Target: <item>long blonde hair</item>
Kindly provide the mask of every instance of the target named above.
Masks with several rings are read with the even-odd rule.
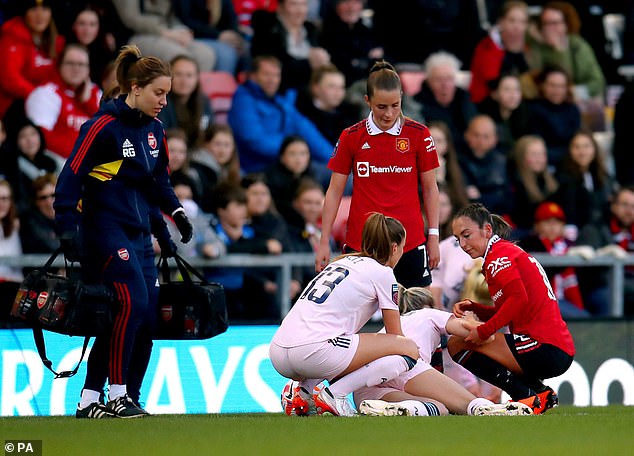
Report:
[[[471,267],[468,271],[464,281],[460,299],[462,300],[469,299],[482,304],[489,305],[493,305],[485,278],[482,272],[483,258],[479,258],[474,260]]]

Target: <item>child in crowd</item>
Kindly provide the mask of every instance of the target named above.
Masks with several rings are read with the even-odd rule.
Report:
[[[279,241],[257,236],[254,229],[248,222],[247,201],[246,192],[242,187],[226,182],[218,185],[214,191],[214,202],[216,219],[212,220],[212,225],[216,233],[225,244],[228,253],[273,254],[280,254],[282,249]],[[210,280],[222,283],[225,289],[229,314],[230,319],[247,319],[251,320],[266,319],[279,319],[279,309],[275,308],[275,294],[268,291],[256,272],[247,267],[237,267],[235,268],[212,268],[208,270],[206,276]]]
[[[169,231],[180,255],[186,258],[204,257],[212,259],[217,258],[226,254],[226,246],[224,242],[220,240],[218,236],[210,225],[209,216],[203,213],[193,199],[193,191],[188,181],[178,179],[172,182],[174,188],[174,192],[178,198],[194,228],[192,242],[186,244],[180,241],[177,228],[171,217],[164,215],[165,220]],[[155,249],[157,253],[161,250],[155,242]]]
[[[299,252],[309,252],[314,253],[318,247],[321,237],[321,220],[324,197],[324,192],[321,185],[309,178],[303,178],[300,182],[293,199],[293,208],[298,217],[289,222],[289,232],[294,251]],[[296,276],[302,285],[302,288],[306,286],[310,280],[314,277],[314,269],[312,266],[300,268],[296,271]],[[336,247],[334,239],[331,238],[330,242],[331,248],[334,251]]]
[[[192,193],[192,200],[201,205],[201,196],[204,190],[202,181],[199,173],[197,169],[190,166],[190,161],[187,143],[187,137],[185,131],[179,128],[173,128],[171,129],[166,129],[166,133],[168,149],[170,153],[168,166],[170,171],[170,180],[173,186],[177,182],[186,183],[190,186]]]
[[[270,253],[275,254],[292,251],[293,247],[285,220],[281,217],[277,211],[264,175],[260,173],[251,173],[242,178],[241,185],[246,191],[247,208],[248,220],[258,238],[267,239],[267,246]],[[276,282],[276,273],[275,269],[260,268],[252,273],[258,276],[262,282],[266,291],[271,295],[278,294],[278,286]],[[299,281],[292,279],[290,294],[292,300],[302,288]]]
[[[224,181],[228,182],[234,185],[239,185],[241,176],[240,162],[232,130],[228,125],[215,124],[205,131],[202,147],[193,153],[191,159],[191,167],[197,170],[202,183],[203,191],[201,198],[201,208],[208,213],[213,212],[213,193],[215,186]]]
[[[530,236],[519,244],[528,252],[546,252],[554,256],[566,255],[572,243],[564,237],[564,231],[566,220],[564,212],[560,206],[553,202],[544,202],[537,207],[534,217],[534,235]],[[561,268],[544,268],[550,281],[551,286],[557,297],[561,313],[564,318],[578,318],[591,316],[585,309],[575,269],[571,266]]]
[[[265,170],[267,181],[277,208],[281,215],[290,223],[297,220],[297,215],[292,206],[293,199],[301,180],[306,177],[310,177],[320,183],[324,189],[330,176],[327,176],[312,165],[310,151],[308,144],[301,136],[292,135],[285,138],[280,148],[278,159],[275,163]]]

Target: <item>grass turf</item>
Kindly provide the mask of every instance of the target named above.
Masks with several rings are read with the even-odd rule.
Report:
[[[634,407],[612,405],[607,407],[583,407],[561,406],[541,416],[517,417],[479,417],[457,416],[427,418],[413,417],[368,417],[340,418],[329,416],[304,418],[273,414],[162,415],[132,420],[77,420],[72,417],[0,417],[0,440],[33,439],[43,440],[43,455],[286,455],[407,455],[436,454],[461,455],[539,455],[543,454],[570,455],[634,455]]]

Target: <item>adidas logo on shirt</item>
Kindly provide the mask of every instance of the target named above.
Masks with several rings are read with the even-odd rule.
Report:
[[[362,150],[366,149],[370,149],[370,145],[366,142],[365,142],[362,147]]]
[[[130,158],[135,157],[135,150],[130,140],[126,138],[122,146],[122,154],[124,158]]]

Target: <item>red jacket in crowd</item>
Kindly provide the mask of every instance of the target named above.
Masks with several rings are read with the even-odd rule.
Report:
[[[4,116],[9,106],[17,99],[25,99],[35,87],[57,79],[56,61],[36,46],[22,17],[15,17],[4,23],[1,30],[0,47],[0,62],[2,62],[2,74],[0,78],[0,119]],[[58,54],[62,51],[64,44],[64,37],[58,36],[56,43],[56,47]]]

